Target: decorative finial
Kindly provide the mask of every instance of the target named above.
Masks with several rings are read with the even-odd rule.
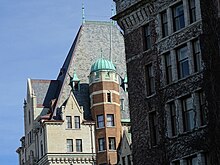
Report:
[[[85,14],[84,1],[82,4],[82,22],[84,25],[85,21]]]
[[[103,58],[103,52],[101,47],[101,58]]]
[[[115,13],[114,12],[114,8],[112,4],[111,7],[111,17],[113,17]],[[111,22],[114,26],[115,23],[112,18],[111,20]]]

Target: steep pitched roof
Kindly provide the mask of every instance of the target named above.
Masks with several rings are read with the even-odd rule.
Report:
[[[110,54],[110,49],[112,52],[113,59],[112,61],[116,67],[118,72],[123,78],[125,73],[126,68],[125,61],[124,42],[123,37],[119,30],[109,22],[101,22],[87,21],[81,26],[79,31],[70,50],[61,70],[57,80],[59,80],[61,85],[58,91],[59,94],[56,107],[54,111],[53,116],[56,118],[58,114],[58,110],[64,103],[67,99],[71,91],[69,84],[70,80],[70,76],[73,75],[74,70],[75,70],[81,83],[80,87],[80,91],[74,93],[74,97],[75,96],[80,106],[83,106],[86,120],[91,116],[89,98],[89,83],[88,78],[90,71],[91,66],[96,60],[100,58],[101,48],[103,51],[103,57],[109,60]],[[122,118],[129,118],[129,112],[127,107],[122,115]],[[126,93],[121,95],[126,98],[124,98],[125,102],[127,101],[127,97]],[[110,47],[110,40],[112,34],[112,50]],[[123,92],[122,88],[121,90],[122,94]]]
[[[51,100],[55,98],[56,98],[56,94],[59,83],[57,80],[37,80],[31,79],[30,82],[31,82],[31,86],[35,95],[37,99],[37,107],[49,107],[50,103]]]

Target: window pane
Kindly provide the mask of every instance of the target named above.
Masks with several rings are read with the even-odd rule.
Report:
[[[67,152],[73,152],[73,140],[71,139],[67,139]]]
[[[199,40],[195,40],[193,43],[193,52],[194,64],[194,68],[195,72],[201,71],[202,69],[201,62],[203,61],[201,59],[200,46]]]
[[[76,152],[82,152],[82,139],[76,139]]]
[[[146,50],[150,49],[152,44],[151,41],[151,35],[150,26],[149,25],[145,25],[144,28],[144,35],[145,49]]]
[[[100,138],[99,140],[98,138],[99,146],[99,151],[101,151],[105,150],[105,142],[104,138]]]
[[[169,103],[170,111],[171,121],[172,135],[173,136],[175,136],[177,133],[177,129],[176,114],[176,110],[174,102],[170,102],[172,103]]]
[[[196,9],[195,0],[189,0],[189,8],[190,12],[189,10],[190,14],[190,23],[192,23],[196,21]]]
[[[114,126],[114,115],[112,114],[107,114],[107,126],[110,126],[108,127],[113,126]]]
[[[97,115],[97,124],[98,128],[103,128],[104,126],[104,116],[102,115]]]
[[[161,16],[162,30],[162,36],[165,37],[168,35],[168,28],[167,15],[166,11],[162,13],[161,12]]]
[[[72,128],[72,120],[71,116],[66,116],[67,129],[68,128]]]
[[[151,142],[152,146],[153,146],[157,145],[158,141],[158,129],[156,116],[156,112],[155,111],[150,113],[149,114],[149,124],[150,128]]]
[[[78,129],[80,128],[80,116],[74,116],[75,128]]]
[[[109,150],[116,150],[115,137],[109,137]]]
[[[165,57],[165,62],[166,76],[166,80],[167,84],[171,83],[172,81],[172,67],[170,54],[166,54]]]
[[[182,105],[183,115],[184,131],[190,131],[195,127],[195,123],[196,125],[194,118],[195,120],[195,111],[194,113],[192,98],[190,97],[188,98],[186,98],[182,100]]]
[[[174,23],[174,31],[176,31],[184,27],[185,27],[184,12],[183,8],[183,4],[182,3],[177,6],[173,8],[173,15],[174,19],[173,17]]]
[[[153,71],[153,67],[152,64],[148,64],[150,65],[146,65],[145,68],[145,73],[146,83],[147,95],[153,95],[151,94],[155,93],[155,80]]]
[[[186,46],[178,49],[177,48],[177,52],[178,66],[178,76],[179,78],[183,78],[187,76],[188,74],[189,76],[189,67],[188,54],[188,50]]]

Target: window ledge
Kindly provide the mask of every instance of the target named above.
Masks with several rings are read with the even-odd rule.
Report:
[[[99,127],[95,129],[97,129],[98,130],[106,128],[104,127]]]
[[[156,94],[156,92],[150,95],[148,95],[147,94],[146,99],[149,99],[155,96]]]
[[[98,151],[98,153],[103,153],[107,151],[105,150],[100,150],[102,151]]]

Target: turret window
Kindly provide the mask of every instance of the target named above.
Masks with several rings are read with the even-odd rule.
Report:
[[[108,94],[107,92],[107,102],[111,102],[112,100],[110,91]]]
[[[111,127],[114,126],[114,115],[112,114],[107,114],[107,127]]]
[[[103,128],[104,126],[104,116],[102,115],[97,115],[97,128]]]
[[[109,142],[109,150],[116,150],[115,137],[110,137],[108,138]]]
[[[99,146],[99,151],[104,151],[106,149],[105,144],[105,139],[103,138],[99,138],[98,141],[99,145],[98,148]]]

